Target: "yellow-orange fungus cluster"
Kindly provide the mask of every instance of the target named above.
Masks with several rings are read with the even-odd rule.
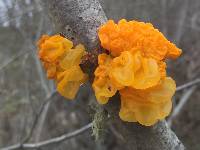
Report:
[[[79,65],[81,61],[81,57],[85,54],[85,50],[84,46],[80,44],[73,48],[73,43],[69,40],[59,35],[50,36],[46,35],[43,35],[39,41],[38,43],[39,53],[38,52],[39,57],[43,64],[47,72],[47,76],[49,79],[53,79],[56,81],[57,87],[58,92],[63,96],[69,99],[74,99],[79,88],[81,84],[85,82],[87,79],[87,75],[83,73]]]
[[[176,58],[181,55],[181,50],[165,38],[164,35],[154,28],[152,24],[134,21],[127,21],[123,19],[116,24],[111,19],[105,24],[100,27],[98,33],[101,44],[101,46],[110,52],[110,54],[103,53],[98,56],[98,66],[95,71],[95,78],[93,83],[93,87],[97,99],[100,104],[106,104],[110,97],[114,96],[117,91],[119,91],[121,98],[121,107],[119,115],[122,120],[130,122],[138,122],[143,125],[150,126],[154,124],[159,120],[164,119],[170,112],[172,107],[172,103],[171,99],[176,90],[176,86],[174,80],[166,75],[166,66],[165,59],[170,58]]]

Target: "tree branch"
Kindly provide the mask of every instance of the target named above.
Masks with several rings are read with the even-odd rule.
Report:
[[[198,84],[200,84],[200,78],[198,78],[194,80],[189,82],[177,87],[176,90],[176,91],[180,91],[184,89],[188,88],[192,86],[194,86]]]
[[[70,133],[64,134],[61,136],[57,137],[44,141],[32,144],[27,143],[23,144],[20,143],[15,145],[4,148],[1,148],[0,150],[10,150],[25,149],[25,148],[30,149],[34,149],[43,147],[48,145],[48,146],[50,145],[59,143],[66,140],[74,137],[79,135],[83,133],[92,127],[92,123],[90,123],[86,125],[81,128],[74,131]]]
[[[107,20],[103,10],[98,0],[44,0],[44,6],[48,11],[52,19],[56,26],[58,31],[62,32],[67,38],[72,39],[76,43],[83,43],[89,51],[94,50],[100,47],[98,40],[97,33],[97,28]],[[109,104],[105,105],[105,108],[111,116],[113,123],[118,127],[117,131],[123,136],[126,141],[128,146],[133,150],[175,150],[180,150],[184,149],[184,147],[175,134],[171,131],[166,122],[167,121],[162,121],[151,127],[145,127],[140,125],[136,123],[126,123],[120,120],[118,116],[119,108],[119,96],[114,96]]]
[[[56,94],[58,92],[54,91],[52,93],[47,96],[47,97],[41,105],[37,114],[36,115],[32,125],[30,131],[26,137],[22,140],[22,143],[28,142],[30,138],[31,138],[35,128],[37,125],[41,115],[46,105],[52,100],[53,100],[53,98]]]
[[[99,45],[99,41],[97,39],[96,32],[98,27],[106,21],[107,19],[103,10],[98,0],[44,0],[44,5],[43,5],[49,13],[53,21],[58,32],[61,32],[75,43],[75,44],[82,43],[86,46],[88,50],[90,50],[97,49]]]
[[[167,121],[169,126],[171,126],[173,121],[173,119],[175,119],[181,111],[184,106],[189,99],[192,94],[193,94],[197,87],[198,86],[194,86],[192,87],[184,93],[180,100],[180,101],[177,105],[172,112],[172,113],[168,120]]]

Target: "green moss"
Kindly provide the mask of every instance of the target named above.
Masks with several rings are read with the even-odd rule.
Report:
[[[100,106],[96,106],[96,113],[94,114],[93,123],[92,132],[93,132],[92,134],[95,138],[97,140],[102,139],[103,136],[106,130],[105,125],[106,127],[106,122],[108,117],[107,116],[107,112]]]

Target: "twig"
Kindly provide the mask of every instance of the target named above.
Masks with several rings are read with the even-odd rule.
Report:
[[[30,52],[26,50],[24,51],[20,51],[19,53],[8,60],[2,65],[0,66],[0,70],[4,69],[6,67],[20,57],[26,54],[27,53],[28,53]]]
[[[187,90],[185,94],[184,92],[184,94],[180,100],[180,101],[173,111],[167,122],[170,127],[172,124],[173,119],[178,115],[185,104],[195,90],[196,90],[197,86],[193,86],[195,87],[191,87],[188,91]]]
[[[58,92],[54,91],[46,98],[46,99],[42,104],[40,107],[39,111],[36,115],[31,128],[29,133],[22,141],[22,143],[24,143],[28,141],[31,137],[36,126],[40,117],[40,116],[42,113],[47,103],[48,105],[49,101],[51,101],[53,96]]]
[[[176,91],[180,91],[186,88],[188,88],[195,85],[200,84],[200,78],[198,78],[194,80],[182,85],[177,87],[176,90]]]
[[[47,115],[50,104],[50,100],[47,104],[46,102],[45,108],[44,106],[42,113],[41,112],[41,116],[38,122],[38,127],[36,129],[36,135],[35,142],[38,142],[39,141],[43,126]],[[37,56],[35,55],[34,54],[35,63],[36,61],[37,68],[40,78],[41,82],[46,94],[48,95],[50,90],[49,89],[45,81],[44,77],[44,73],[43,73],[41,64]],[[36,40],[38,40],[42,32],[44,21],[44,17],[42,13],[37,33],[36,34]],[[36,43],[33,43],[32,46],[34,49],[34,44]],[[37,1],[36,3],[38,3]]]
[[[23,150],[23,148],[27,148],[31,149],[40,148],[48,145],[60,143],[61,142],[74,137],[79,135],[83,133],[92,127],[92,123],[90,123],[70,133],[64,134],[58,137],[57,137],[44,141],[32,144],[33,143],[20,144],[20,143],[15,145],[3,148],[0,149],[1,150],[14,150],[22,148]]]
[[[120,140],[124,142],[125,142],[125,140],[123,136],[115,129],[113,125],[110,124],[110,129],[113,134]]]

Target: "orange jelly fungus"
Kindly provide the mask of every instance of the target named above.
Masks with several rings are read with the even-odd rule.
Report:
[[[110,80],[109,76],[110,64],[112,60],[112,59],[109,55],[105,54],[100,54],[98,57],[98,66],[94,73],[95,77],[93,84],[94,85],[92,85],[95,92],[95,95],[97,99],[100,104],[104,104],[108,102],[109,98],[110,97],[114,96],[117,91],[117,89],[112,83]]]
[[[101,46],[110,52],[110,54],[100,54],[98,57],[98,66],[95,72],[95,78],[93,83],[93,87],[97,99],[100,104],[106,104],[110,97],[114,96],[117,91],[119,91],[121,98],[121,107],[119,115],[122,120],[129,122],[138,122],[143,125],[150,126],[154,124],[159,120],[161,120],[168,116],[172,107],[171,99],[176,90],[176,86],[174,80],[166,75],[166,66],[165,59],[170,58],[176,58],[180,56],[181,50],[165,38],[163,34],[154,28],[152,24],[135,21],[127,21],[122,18],[116,25],[113,20],[110,20],[99,28],[98,34],[101,44]]]
[[[49,79],[53,79],[56,81],[57,87],[58,92],[63,96],[69,99],[74,99],[79,88],[81,84],[82,84],[87,80],[87,76],[81,69],[79,65],[81,61],[81,59],[85,52],[85,50],[84,46],[80,44],[73,48],[73,42],[59,35],[50,36],[46,35],[43,35],[38,42],[39,54],[38,52],[39,57],[43,64],[47,72],[47,76]]]

